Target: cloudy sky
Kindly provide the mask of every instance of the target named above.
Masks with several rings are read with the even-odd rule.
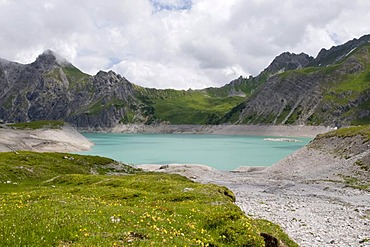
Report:
[[[223,85],[240,76],[256,75],[271,63],[273,58],[285,51],[297,53],[304,52],[315,57],[322,47],[327,48],[370,33],[370,1],[365,0],[238,0],[51,0],[0,0],[0,57],[6,59],[23,63],[33,62],[45,49],[52,49],[86,73],[94,75],[100,70],[113,70],[135,83],[147,87],[184,89]]]

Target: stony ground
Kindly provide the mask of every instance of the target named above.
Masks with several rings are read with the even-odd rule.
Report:
[[[264,218],[279,224],[298,243],[302,246],[370,246],[370,193],[350,188],[346,188],[342,185],[330,183],[307,184],[303,183],[282,180],[278,181],[266,180],[262,178],[246,180],[241,178],[239,183],[227,181],[214,181],[228,187],[236,194],[237,200],[237,204],[248,214],[254,217]]]
[[[297,181],[273,178],[266,172],[256,169],[251,169],[240,172],[232,172],[218,171],[207,166],[187,165],[172,165],[159,167],[161,166],[142,166],[146,169],[172,173],[179,173],[199,182],[208,183],[213,183],[226,186],[234,192],[237,198],[237,204],[250,216],[269,220],[278,224],[301,246],[307,247],[328,246],[342,247],[347,246],[357,246],[361,247],[370,246],[370,193],[365,191],[350,188],[338,183],[318,181]]]

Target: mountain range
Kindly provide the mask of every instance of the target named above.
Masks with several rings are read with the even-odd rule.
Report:
[[[276,57],[269,66],[257,76],[246,78],[240,77],[222,87],[197,90],[182,90],[145,88],[130,82],[122,76],[112,71],[107,72],[99,71],[94,77],[83,72],[51,50],[44,51],[32,64],[22,64],[0,59],[0,118],[2,122],[25,122],[37,120],[63,120],[77,127],[108,128],[121,124],[135,123],[150,124],[261,124],[276,125],[280,124],[341,126],[370,124],[370,34],[329,49],[322,49],[315,58],[303,53],[297,54],[286,52]]]

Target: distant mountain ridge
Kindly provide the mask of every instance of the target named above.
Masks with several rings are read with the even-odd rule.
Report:
[[[359,39],[355,39],[339,46],[321,50],[316,59],[304,53],[296,54],[286,52],[276,57],[269,66],[257,76],[246,78],[241,77],[220,88],[208,88],[200,90],[161,90],[141,87],[130,82],[126,79],[112,71],[106,72],[101,71],[93,76],[84,73],[60,56],[49,49],[40,55],[33,63],[25,65],[0,59],[0,120],[7,122],[23,122],[37,120],[63,120],[77,127],[110,128],[122,123],[157,124],[161,123],[182,124],[299,124],[338,126],[370,123],[370,35],[365,35]]]
[[[246,124],[306,124],[317,125],[344,126],[370,123],[370,34],[359,39],[355,39],[340,46],[333,47],[329,50],[322,50],[316,58],[300,69],[292,70],[270,77],[257,93],[253,95],[226,115],[225,122],[234,122]]]
[[[345,43],[345,44],[337,46],[332,47],[331,49],[327,50],[323,48],[319,53],[316,58],[309,63],[308,66],[309,67],[321,66],[322,67],[334,64],[341,61],[343,59],[352,52],[359,47],[368,43],[369,43],[370,37],[370,33],[369,35],[365,35],[358,39],[354,39]]]

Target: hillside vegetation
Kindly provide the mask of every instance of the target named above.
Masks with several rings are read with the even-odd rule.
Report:
[[[227,188],[209,184],[199,184],[178,175],[147,173],[107,158],[66,154],[22,152],[0,153],[0,246],[265,246],[264,238],[271,239],[276,238],[287,246],[298,246],[283,233],[279,227],[267,221],[248,218],[234,203],[235,197]]]
[[[230,110],[237,104],[241,103],[244,99],[244,97],[237,96],[229,97],[221,97],[213,96],[203,91],[180,91],[180,92],[168,90],[169,91],[164,92],[165,96],[150,98],[153,110],[153,118],[158,122],[167,122],[173,124],[218,124],[223,115]]]

